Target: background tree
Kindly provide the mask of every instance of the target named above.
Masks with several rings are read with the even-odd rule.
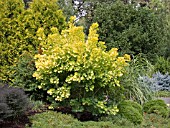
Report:
[[[168,45],[169,45],[169,41],[168,33],[169,31],[167,22],[165,12],[165,4],[167,7],[167,1],[151,0],[72,0],[72,3],[79,1],[80,5],[78,7],[77,12],[85,12],[85,15],[80,15],[77,21],[77,25],[83,25],[85,29],[86,35],[88,34],[88,29],[90,25],[94,22],[99,22],[99,26],[100,30],[99,32],[100,36],[100,40],[106,41],[106,45],[107,45],[109,49],[113,47],[119,47],[122,53],[128,52],[134,55],[141,53],[145,56],[150,56],[147,58],[152,58],[156,55],[167,55],[169,50]],[[116,8],[116,3],[119,3],[119,7]],[[122,27],[121,30],[118,28]],[[111,19],[114,17],[116,19]],[[115,9],[114,7],[113,7],[115,4]],[[121,6],[120,4],[121,1]]]
[[[93,22],[98,22],[99,24],[99,30],[100,40],[105,40],[106,42],[107,48],[109,49],[113,47],[118,47],[121,53],[127,53],[135,55],[141,53],[148,57],[148,59],[152,60],[155,56],[156,54],[159,55],[165,51],[165,48],[168,40],[167,35],[166,23],[163,18],[166,18],[159,15],[161,14],[154,10],[147,7],[136,7],[135,8],[133,4],[125,4],[121,2],[118,1],[118,2],[110,4],[105,3],[99,4],[97,6],[94,12]]]
[[[170,1],[168,0],[163,0],[163,3],[165,8],[165,12],[167,24],[167,29],[168,27],[167,34],[168,32],[169,34],[170,30]],[[167,43],[167,47],[165,55],[165,57],[170,59],[170,40],[168,40]],[[169,35],[168,39],[169,37],[170,39],[170,35],[168,34]]]
[[[67,18],[68,21],[70,17],[70,16],[74,16],[76,13],[74,7],[74,0],[58,0],[58,4],[61,9],[62,9],[64,14]]]

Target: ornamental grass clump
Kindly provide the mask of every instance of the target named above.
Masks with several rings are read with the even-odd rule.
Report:
[[[51,28],[51,33],[46,37],[41,27],[37,33],[41,42],[42,49],[43,53],[35,55],[35,64],[37,69],[33,75],[41,83],[38,88],[46,91],[48,95],[48,101],[59,105],[72,107],[72,111],[77,112],[82,112],[87,110],[95,115],[102,114],[115,114],[119,111],[113,102],[114,98],[112,96],[115,91],[115,88],[120,86],[119,78],[122,76],[125,71],[125,67],[128,66],[127,61],[130,61],[130,56],[126,54],[122,57],[118,57],[118,53],[117,48],[113,48],[109,51],[106,51],[106,47],[104,44],[104,42],[98,41],[98,36],[97,32],[99,24],[95,23],[90,27],[89,34],[86,41],[85,35],[83,31],[83,27],[77,27],[73,25],[74,18],[71,18],[68,29],[63,30],[60,35],[56,27]]]

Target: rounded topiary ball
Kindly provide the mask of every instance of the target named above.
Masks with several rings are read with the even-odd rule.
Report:
[[[141,124],[143,120],[142,110],[142,106],[135,102],[128,100],[124,100],[126,101],[121,101],[123,102],[119,103],[118,107],[119,111],[119,114],[123,117],[127,119],[135,124]]]
[[[120,104],[124,106],[129,106],[129,105],[136,109],[143,115],[143,113],[142,106],[136,102],[129,100],[125,100],[120,103]]]
[[[143,105],[143,111],[147,113],[154,113],[162,116],[163,117],[168,117],[168,108],[166,104],[163,100],[159,99],[155,100],[151,100],[147,102]]]

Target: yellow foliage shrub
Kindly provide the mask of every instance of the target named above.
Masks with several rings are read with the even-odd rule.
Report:
[[[73,111],[79,112],[87,109],[95,114],[102,113],[110,114],[114,114],[118,111],[112,102],[111,104],[106,100],[106,96],[109,96],[115,86],[120,86],[119,78],[123,75],[124,71],[124,67],[128,65],[127,61],[130,61],[130,55],[124,55],[124,57],[118,57],[118,49],[114,48],[109,51],[106,51],[106,47],[104,42],[98,41],[98,36],[97,32],[98,28],[98,24],[94,23],[90,28],[87,40],[83,31],[83,27],[79,26],[77,27],[73,25],[74,18],[71,18],[68,29],[64,30],[60,34],[56,28],[51,29],[52,33],[46,38],[43,33],[43,29],[39,29],[38,33],[37,33],[40,37],[43,54],[41,55],[39,54],[35,55],[35,62],[37,70],[33,75],[37,80],[41,81],[41,85],[38,87],[47,91],[50,101],[54,103],[67,103],[71,106]]]

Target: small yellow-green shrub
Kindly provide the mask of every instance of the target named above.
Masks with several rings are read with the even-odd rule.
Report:
[[[85,39],[85,35],[83,31],[83,27],[78,27],[74,26],[73,22],[74,18],[69,22],[69,29],[63,30],[60,35],[56,28],[51,29],[52,32],[47,38],[44,36],[43,29],[39,29],[37,35],[40,35],[39,39],[43,41],[41,43],[43,54],[39,54],[35,55],[35,62],[37,70],[33,75],[38,80],[41,82],[40,89],[47,91],[48,95],[48,100],[53,103],[58,103],[64,105],[71,106],[73,111],[77,112],[81,112],[87,110],[95,114],[103,114],[101,113],[109,114],[113,114],[117,113],[118,109],[113,103],[114,97],[112,97],[114,91],[116,87],[120,86],[119,78],[123,75],[124,71],[124,67],[128,65],[127,61],[131,60],[129,55],[124,55],[124,57],[118,57],[117,48],[114,48],[107,52],[105,47],[104,42],[98,41],[98,34],[96,34],[98,27],[97,23],[92,24],[90,28],[89,33],[87,40]]]

